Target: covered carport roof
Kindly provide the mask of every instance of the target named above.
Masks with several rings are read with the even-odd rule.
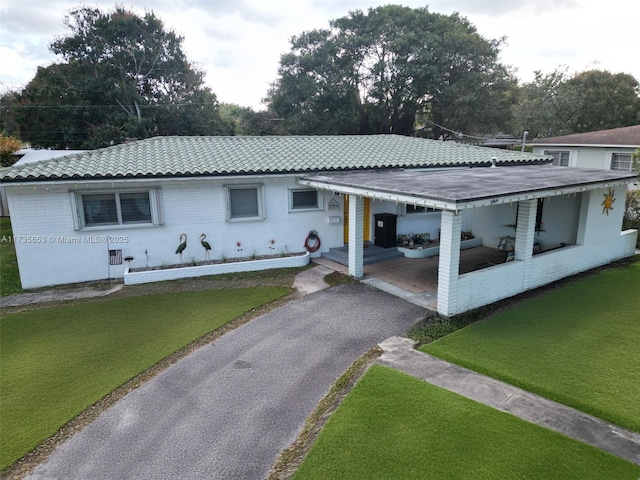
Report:
[[[538,165],[534,166],[508,166],[465,168],[455,168],[443,170],[390,170],[311,173],[302,177],[298,183],[316,188],[377,199],[424,206],[437,209],[454,211],[483,206],[508,203],[522,200],[569,194],[630,183],[637,175],[628,172]]]

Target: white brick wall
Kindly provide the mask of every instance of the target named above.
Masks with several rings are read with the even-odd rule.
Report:
[[[632,230],[620,232],[626,187],[622,186],[613,189],[616,200],[614,207],[608,214],[603,209],[602,203],[609,189],[600,189],[584,193],[578,197],[581,201],[580,208],[576,215],[578,222],[576,228],[578,245],[570,245],[533,256],[520,255],[518,260],[462,275],[458,279],[458,291],[456,309],[449,308],[449,314],[461,313],[526,291],[634,254],[638,231]],[[527,205],[521,204],[519,226],[529,224],[536,219],[532,201]],[[518,228],[518,245],[524,245],[521,251],[530,252],[533,238],[531,227],[525,236],[525,228]],[[562,212],[572,202],[565,200],[557,202],[555,198],[544,207],[549,210],[550,205],[561,205]],[[561,220],[557,214],[550,227]],[[439,294],[438,303],[438,311],[443,313],[440,306],[441,299]]]
[[[118,183],[105,181],[94,186],[99,189],[137,187],[161,187],[164,225],[74,230],[70,191],[89,188],[87,184],[74,184],[25,187],[10,185],[6,186],[14,233],[17,238],[39,237],[45,241],[16,243],[21,280],[25,289],[52,285],[122,277],[128,265],[108,266],[108,249],[122,249],[122,257],[133,256],[132,267],[170,265],[180,261],[175,252],[181,233],[187,233],[189,240],[183,258],[184,262],[204,260],[205,252],[197,238],[204,232],[212,246],[211,259],[303,251],[306,235],[311,230],[318,230],[322,243],[322,249],[313,256],[343,244],[343,223],[328,223],[328,217],[342,216],[342,208],[329,211],[325,205],[332,199],[342,203],[343,197],[324,194],[324,210],[291,213],[288,208],[288,189],[297,186],[293,177],[273,179],[238,179],[238,183],[264,183],[266,220],[228,223],[225,219],[225,182],[210,180]],[[626,188],[622,186],[615,189],[616,203],[608,215],[602,212],[602,201],[608,188],[584,193],[576,199],[554,199],[544,207],[557,224],[576,208],[579,200],[583,202],[575,223],[568,217],[569,229],[561,233],[574,232],[578,244],[535,256],[531,259],[530,284],[531,288],[634,254],[637,231],[620,232]],[[515,261],[458,277],[456,260],[449,265],[440,265],[438,312],[450,315],[520,293],[523,288],[524,262]],[[490,219],[491,208],[468,211],[465,221],[473,224],[475,214],[497,228],[505,228],[502,223],[512,218],[513,211],[505,207],[496,207],[497,219]],[[451,228],[455,235],[448,240],[443,236],[441,247],[458,252],[462,219],[457,215],[443,213],[442,231]],[[548,231],[539,235],[557,235],[555,225],[550,221]],[[110,242],[90,240],[98,236],[111,236]],[[242,252],[237,252],[236,241],[242,242]],[[362,236],[355,244],[362,248]],[[271,250],[271,239],[277,241]],[[350,230],[357,233],[357,225]]]
[[[533,256],[531,276],[531,288],[541,286],[571,275],[591,269],[634,254],[637,231],[631,230],[620,233],[616,239],[585,245],[575,245]]]
[[[179,262],[179,256],[175,254],[181,232],[188,234],[188,244],[183,256],[184,262],[205,260],[205,252],[197,237],[204,232],[212,248],[211,259],[304,251],[304,242],[309,230],[318,230],[322,243],[322,249],[312,255],[317,256],[330,248],[343,245],[343,223],[328,223],[328,217],[342,216],[342,208],[329,211],[325,204],[334,198],[342,204],[342,198],[324,194],[324,209],[316,211],[289,212],[288,196],[290,188],[299,187],[293,177],[275,179],[236,179],[241,183],[264,183],[266,220],[227,223],[225,219],[225,184],[237,181],[203,180],[171,180],[155,182],[103,182],[92,184],[68,184],[31,187],[7,186],[14,236],[44,236],[45,242],[16,244],[22,286],[27,289],[62,284],[123,277],[127,262],[113,267],[108,264],[108,249],[122,249],[122,257],[133,256],[132,267],[171,265]],[[160,187],[164,220],[162,225],[143,225],[74,230],[70,190],[145,188]],[[120,242],[90,241],[94,236],[111,237]],[[235,244],[239,241],[242,245],[242,252],[238,251]]]
[[[457,309],[456,313],[464,312],[521,293],[523,289],[524,262],[516,260],[462,275],[459,278],[458,288]]]
[[[573,245],[533,256],[531,260],[531,269],[529,273],[529,285],[526,289],[523,283],[525,276],[525,262],[516,260],[459,276],[456,314],[522,293],[526,290],[536,288],[575,274],[633,255],[638,231],[631,230],[620,233],[615,240],[589,245]]]

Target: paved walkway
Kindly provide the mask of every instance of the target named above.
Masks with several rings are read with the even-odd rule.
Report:
[[[400,337],[392,337],[379,344],[385,353],[378,359],[378,363],[397,369],[425,381],[499,410],[503,411],[593,446],[636,464],[640,465],[640,434],[622,429],[597,418],[494,379],[420,352],[413,348],[415,341]]]

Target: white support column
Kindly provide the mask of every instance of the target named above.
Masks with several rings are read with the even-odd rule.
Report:
[[[363,277],[364,233],[364,198],[353,195],[349,197],[349,236],[348,241],[349,271],[349,275],[358,279]]]
[[[449,211],[443,211],[441,219],[441,227],[440,250],[438,272],[438,284],[437,307],[438,313],[444,316],[449,316],[457,314],[458,285],[459,274],[461,234],[462,218],[458,213]]]
[[[592,191],[581,192],[581,199],[579,216],[578,221],[578,226],[576,238],[576,243],[579,245],[584,245],[588,237],[589,237],[588,232],[590,213],[591,196],[594,192]]]
[[[529,288],[531,266],[535,236],[535,230],[537,206],[537,199],[525,200],[519,202],[514,256],[516,260],[524,261],[523,284],[524,291]]]

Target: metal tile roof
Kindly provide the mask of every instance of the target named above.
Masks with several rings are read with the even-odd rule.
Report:
[[[493,156],[499,164],[530,164],[550,161],[550,157],[538,154],[525,153],[396,135],[373,135],[369,136],[267,136],[263,137],[223,136],[186,136],[158,137],[14,167],[0,174],[0,181],[7,182],[180,177],[253,175],[251,174],[278,174],[371,169],[436,167],[470,165],[489,165]]]

